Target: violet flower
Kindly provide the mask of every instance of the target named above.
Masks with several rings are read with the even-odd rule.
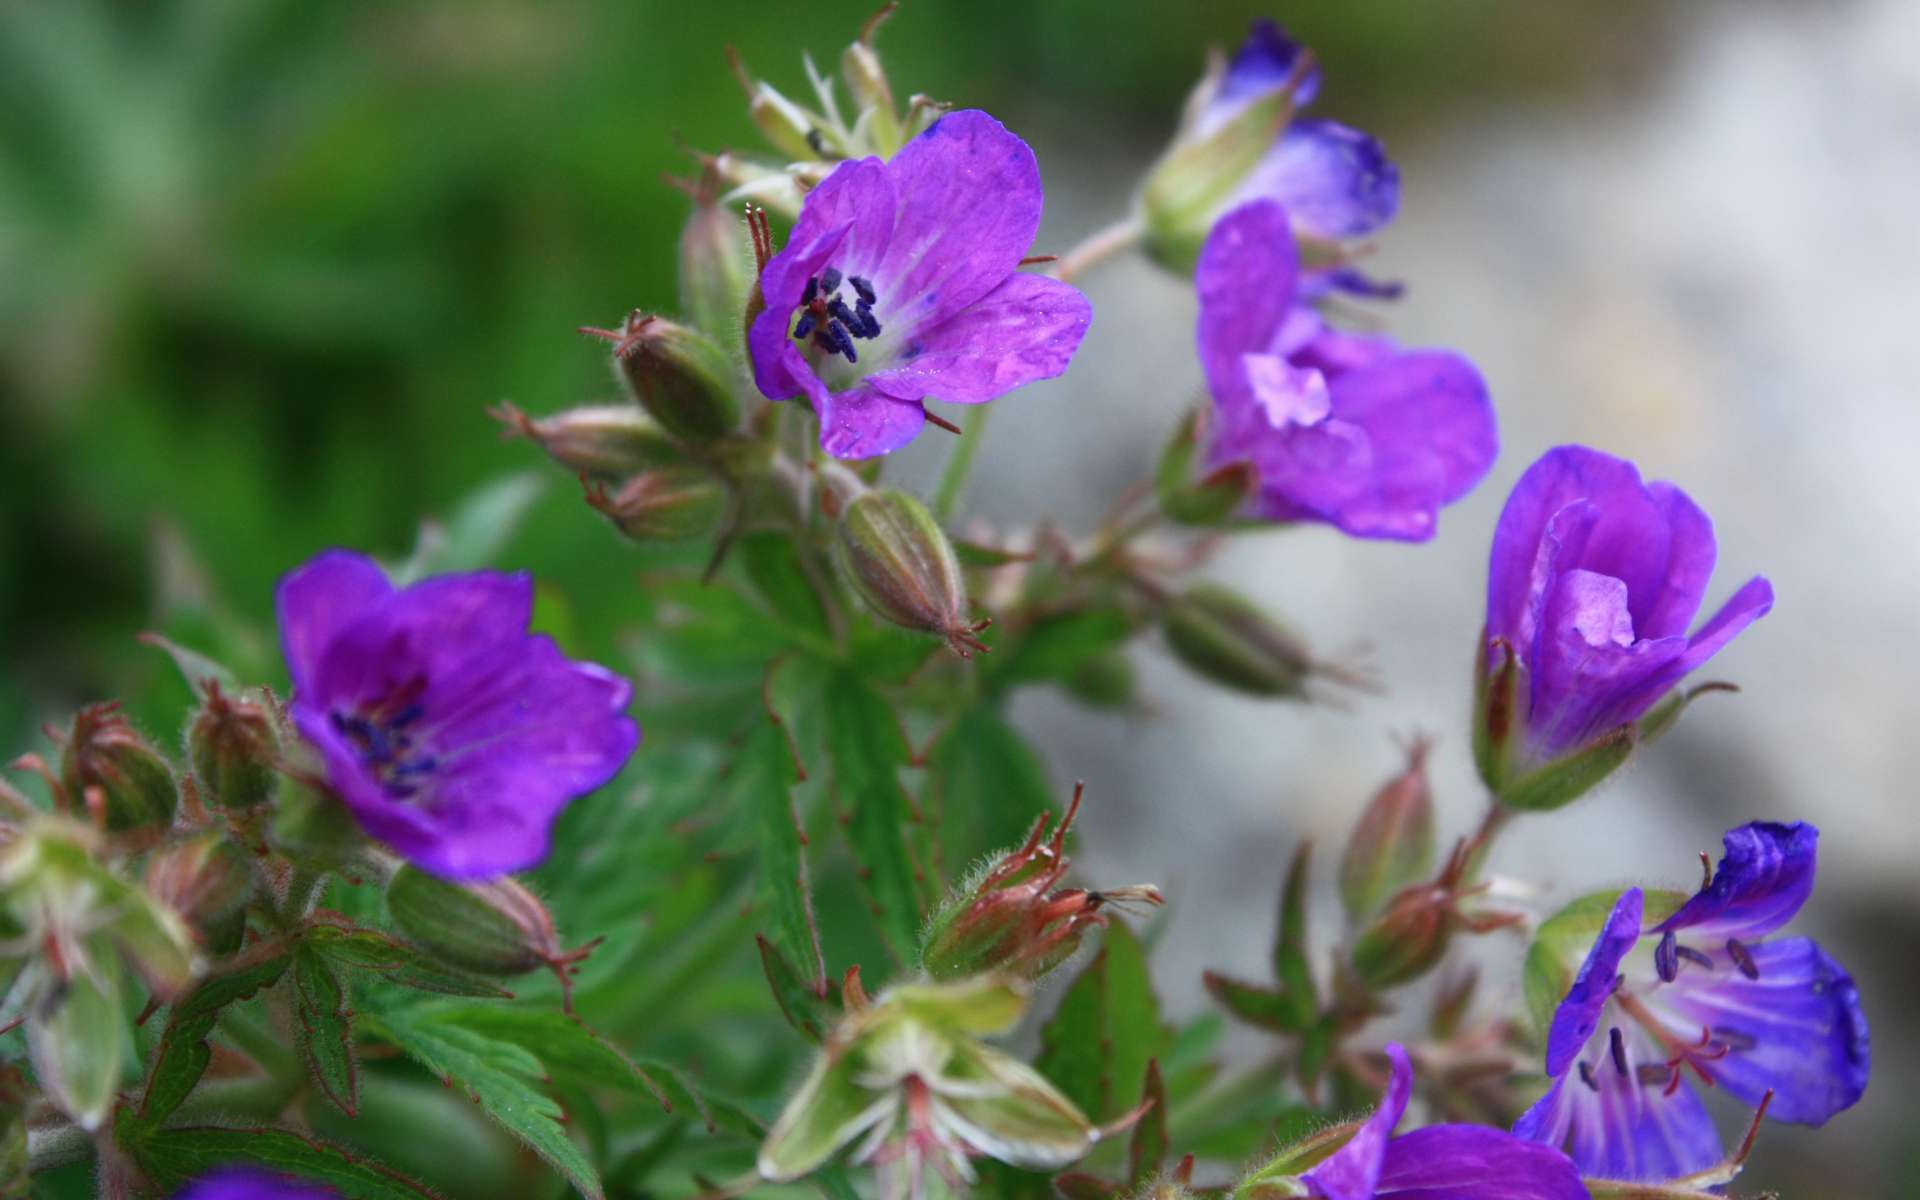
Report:
[[[293,681],[292,718],[323,759],[328,780],[365,830],[425,870],[453,879],[490,877],[534,866],[546,856],[551,823],[569,800],[603,785],[619,771],[639,741],[638,727],[623,714],[632,692],[627,681],[594,664],[570,661],[547,636],[527,633],[533,590],[529,576],[485,571],[436,577],[396,590],[372,559],[337,549],[323,553],[283,578],[275,596],[284,652]]]
[[[1549,450],[1518,481],[1499,519],[1491,548],[1480,726],[1482,770],[1490,786],[1508,800],[1513,782],[1557,760],[1588,752],[1607,760],[1594,765],[1588,787],[1624,758],[1641,731],[1634,728],[1678,683],[1773,606],[1772,586],[1761,576],[1749,580],[1711,618],[1689,635],[1715,564],[1716,544],[1709,517],[1670,482],[1643,483],[1634,464],[1580,445]],[[1545,802],[1524,807],[1549,807],[1573,797],[1560,787]]]
[[[887,453],[909,443],[924,425],[926,398],[973,405],[1065,371],[1091,320],[1091,307],[1081,292],[1057,280],[1016,270],[1038,231],[1043,193],[1034,156],[1028,145],[983,111],[962,111],[943,116],[885,163],[876,157],[843,162],[808,195],[786,248],[769,261],[759,277],[766,308],[751,324],[748,341],[756,384],[770,400],[807,396],[818,414],[821,446],[836,457],[858,459]]]
[[[1774,1119],[1816,1126],[1860,1100],[1871,1067],[1868,1030],[1853,980],[1815,942],[1804,938],[1765,939],[1793,916],[1813,889],[1818,831],[1810,824],[1753,823],[1728,832],[1718,872],[1668,919],[1642,931],[1644,898],[1638,887],[1622,893],[1551,1022],[1545,1064],[1553,1086],[1514,1126],[1517,1135],[1566,1150],[1586,1177],[1660,1183],[1705,1170],[1722,1160],[1723,1148],[1713,1122],[1693,1088],[1695,1080],[1758,1108]]]
[[[198,1177],[175,1195],[174,1200],[337,1200],[336,1193],[326,1188],[294,1177],[253,1168],[236,1166],[219,1168]]]
[[[1356,537],[1422,541],[1433,537],[1439,508],[1464,496],[1487,472],[1499,448],[1495,420],[1485,383],[1471,362],[1447,350],[1404,350],[1384,336],[1347,334],[1329,326],[1302,296],[1298,256],[1285,208],[1271,200],[1259,200],[1228,213],[1209,234],[1194,277],[1199,294],[1198,351],[1215,403],[1213,463],[1248,462],[1259,476],[1249,509],[1270,521],[1325,521]]]
[[[1399,1136],[1393,1136],[1410,1098],[1412,1073],[1407,1054],[1398,1043],[1386,1046],[1392,1074],[1379,1106],[1344,1146],[1299,1178],[1311,1195],[1329,1200],[1550,1200],[1586,1200],[1587,1194],[1572,1163],[1560,1151],[1524,1141],[1497,1129],[1477,1125],[1447,1124],[1424,1127]]]
[[[1258,198],[1281,202],[1295,230],[1306,237],[1329,240],[1366,236],[1387,225],[1398,211],[1399,173],[1376,138],[1331,120],[1294,117],[1222,205],[1222,212]],[[1308,50],[1270,19],[1256,21],[1215,88],[1196,109],[1191,135],[1202,139],[1231,121],[1251,103],[1292,81],[1291,103],[1295,112],[1310,105],[1317,95],[1322,77]]]

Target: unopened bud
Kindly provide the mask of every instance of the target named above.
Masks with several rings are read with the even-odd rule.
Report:
[[[154,899],[177,914],[200,935],[203,946],[215,953],[229,953],[240,945],[245,906],[256,880],[250,859],[231,842],[216,834],[207,833],[159,848],[149,858],[145,874],[146,889]]]
[[[1257,473],[1248,462],[1229,463],[1195,477],[1203,419],[1197,411],[1183,418],[1163,448],[1155,473],[1155,491],[1161,510],[1169,519],[1181,524],[1205,526],[1225,524],[1237,513],[1257,483]]]
[[[519,436],[534,441],[558,464],[575,474],[604,479],[620,479],[649,467],[677,462],[683,457],[679,446],[647,411],[633,404],[584,407],[564,411],[535,419],[504,401],[487,411],[503,425],[503,437]]]
[[[88,706],[76,715],[61,755],[61,782],[71,798],[86,803],[109,832],[170,824],[178,799],[178,788],[166,759],[119,714],[117,702]]]
[[[708,442],[735,431],[741,417],[734,385],[738,371],[732,358],[708,336],[692,328],[634,310],[618,331],[583,326],[581,332],[612,342],[615,370],[632,397],[672,435],[696,443]]]
[[[1409,746],[1406,768],[1377,791],[1359,818],[1345,848],[1340,871],[1341,894],[1349,916],[1356,921],[1370,913],[1390,895],[1422,876],[1431,866],[1435,845],[1434,823],[1431,794],[1424,765],[1430,743],[1422,737]]]
[[[786,158],[794,160],[808,160],[823,157],[816,143],[825,122],[766,83],[753,77],[736,51],[728,46],[728,56],[735,76],[747,96],[749,118],[773,148]]]
[[[1217,584],[1199,583],[1174,599],[1165,611],[1164,630],[1169,645],[1184,664],[1204,678],[1245,693],[1267,697],[1306,698],[1306,681],[1321,669],[1303,641],[1238,594]]]
[[[1454,923],[1454,896],[1450,889],[1422,882],[1408,887],[1397,893],[1377,918],[1363,931],[1352,947],[1352,966],[1360,979],[1374,988],[1386,988],[1418,978],[1438,963],[1448,947]]]
[[[755,278],[747,234],[739,211],[718,202],[724,184],[715,165],[707,164],[695,191],[695,207],[681,233],[679,245],[679,279],[682,312],[694,327],[734,353],[742,353],[743,315]]]
[[[188,731],[189,759],[203,795],[214,803],[229,809],[244,809],[263,803],[272,796],[277,778],[273,765],[278,755],[278,741],[271,716],[260,704],[248,698],[227,696],[216,683],[209,681],[205,689],[205,700]]]
[[[387,907],[397,929],[418,948],[452,966],[487,975],[512,976],[546,966],[565,976],[565,966],[585,956],[586,949],[562,953],[553,920],[540,899],[510,876],[483,883],[457,883],[436,877],[411,866],[403,866],[387,885]]]
[[[911,495],[890,488],[863,492],[846,504],[836,530],[835,555],[848,581],[878,615],[899,626],[939,634],[962,658],[988,649],[974,636],[989,622],[969,620],[967,596],[959,562],[948,538],[928,509]]]
[[[631,477],[611,494],[602,484],[587,484],[585,493],[588,504],[605,515],[625,536],[637,542],[686,540],[704,535],[715,525],[726,505],[727,494],[722,484],[707,470],[689,465],[659,467]]]
[[[901,146],[901,128],[892,89],[873,45],[879,27],[895,10],[897,4],[889,2],[874,14],[864,26],[858,39],[842,53],[841,76],[855,100],[859,113],[854,127],[865,129],[875,149],[883,157],[890,157]]]

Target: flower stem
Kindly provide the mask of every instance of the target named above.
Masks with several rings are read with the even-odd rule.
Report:
[[[1143,227],[1136,218],[1128,217],[1110,224],[1092,233],[1060,257],[1052,272],[1055,278],[1069,283],[1095,265],[1136,245],[1143,234]]]
[[[982,405],[969,414],[965,428],[944,465],[932,504],[932,510],[936,519],[944,524],[951,515],[965,487],[981,445],[990,413],[990,407]]]

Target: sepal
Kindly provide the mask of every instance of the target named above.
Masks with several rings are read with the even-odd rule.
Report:
[[[612,357],[617,376],[633,398],[670,433],[692,444],[706,444],[734,432],[741,420],[735,385],[740,375],[733,359],[708,335],[686,326],[634,309],[619,331],[585,327],[581,331],[613,343]]]

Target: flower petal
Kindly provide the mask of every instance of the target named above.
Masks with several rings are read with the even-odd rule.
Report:
[[[1294,120],[1235,191],[1236,202],[1264,197],[1284,205],[1296,229],[1308,236],[1330,240],[1364,236],[1388,224],[1398,210],[1400,173],[1379,142],[1367,134],[1327,119]]]
[[[922,402],[897,400],[863,385],[844,392],[834,393],[817,400],[821,446],[829,454],[841,459],[860,459],[888,453],[909,443],[925,424],[925,411]]]
[[[335,1200],[336,1193],[318,1184],[286,1175],[250,1167],[231,1166],[219,1168],[199,1176],[174,1196],[174,1200]]]
[[[1528,748],[1540,759],[1551,759],[1638,718],[1671,684],[1672,670],[1685,653],[1686,641],[1677,637],[1635,641],[1626,584],[1615,578],[1576,568],[1556,576],[1551,585],[1532,665]]]
[[[1594,1071],[1593,1088],[1570,1075],[1561,1077],[1550,1091],[1515,1124],[1515,1136],[1565,1150],[1580,1174],[1588,1178],[1642,1182],[1665,1182],[1708,1168],[1721,1160],[1724,1151],[1714,1121],[1690,1085],[1683,1083],[1668,1094],[1663,1086],[1640,1083],[1631,1068],[1624,1077],[1607,1065]],[[1658,1055],[1648,1054],[1634,1061],[1654,1062]]]
[[[527,573],[474,572],[431,577],[390,595],[333,638],[320,660],[309,702],[329,707],[379,699],[419,677],[432,679],[474,655],[523,638],[532,612],[532,579]]]
[[[1308,51],[1273,20],[1262,18],[1253,23],[1246,39],[1237,50],[1226,71],[1203,119],[1203,130],[1217,128],[1250,101],[1287,83]],[[1320,68],[1311,65],[1302,73],[1293,97],[1295,107],[1306,107],[1317,95],[1321,80]]]
[[[1808,823],[1753,822],[1729,831],[1723,836],[1723,854],[1710,882],[1653,932],[1686,931],[1693,937],[1718,939],[1729,937],[1756,940],[1781,927],[1795,915],[1811,893],[1816,876],[1818,828]]]
[[[1557,1149],[1520,1139],[1501,1130],[1476,1125],[1444,1124],[1415,1130],[1389,1141],[1373,1198],[1379,1200],[1403,1197],[1407,1200],[1586,1200],[1588,1194],[1573,1163]]]
[[[1810,939],[1792,938],[1765,942],[1746,949],[1758,977],[1749,979],[1721,952],[1715,952],[1716,969],[1711,973],[1684,967],[1674,983],[1657,994],[1662,1011],[1678,1016],[1687,1028],[1699,1026],[1733,1047],[1726,1056],[1708,1066],[1717,1084],[1747,1104],[1757,1106],[1767,1091],[1775,1093],[1767,1115],[1780,1120],[1816,1126],[1859,1101],[1871,1074],[1869,1034],[1856,986],[1848,973]]]
[[[896,355],[896,365],[867,377],[866,385],[898,401],[932,398],[958,403],[982,403],[1028,383],[1057,376],[1066,370],[1092,319],[1091,306],[1084,295],[1070,285],[1048,277],[1015,272],[976,303],[935,326],[918,332]]]
[[[1692,499],[1670,482],[1658,481],[1647,485],[1646,491],[1662,513],[1666,524],[1665,567],[1659,587],[1644,597],[1635,597],[1634,609],[1639,637],[1658,638],[1685,634],[1702,601],[1716,562],[1717,545],[1710,518]]]
[[[1330,1200],[1372,1200],[1393,1131],[1404,1113],[1411,1094],[1412,1069],[1404,1048],[1396,1043],[1390,1043],[1384,1048],[1390,1063],[1390,1078],[1379,1105],[1345,1145],[1301,1178],[1311,1189],[1310,1194]]]
[[[1273,201],[1256,201],[1231,210],[1214,225],[1202,249],[1194,275],[1199,304],[1196,338],[1200,360],[1216,404],[1223,406],[1245,401],[1245,376],[1242,365],[1244,355],[1270,352],[1293,307],[1298,270],[1298,252],[1285,209]]]
[[[900,323],[909,337],[937,325],[980,300],[1012,274],[1032,243],[1039,224],[1044,197],[1037,163],[1030,147],[991,116],[975,109],[946,114],[906,144],[885,167],[897,201],[897,213],[885,260],[872,269],[879,311],[889,328]]]
[[[1622,893],[1552,1020],[1548,1036],[1546,1067],[1549,1076],[1563,1077],[1597,1028],[1602,1012],[1615,987],[1621,961],[1640,939],[1644,900],[1640,888],[1630,888]]]
[[[282,577],[276,590],[276,611],[283,651],[296,694],[310,691],[315,685],[322,657],[338,634],[391,594],[392,588],[383,570],[372,559],[346,550],[328,550]]]

